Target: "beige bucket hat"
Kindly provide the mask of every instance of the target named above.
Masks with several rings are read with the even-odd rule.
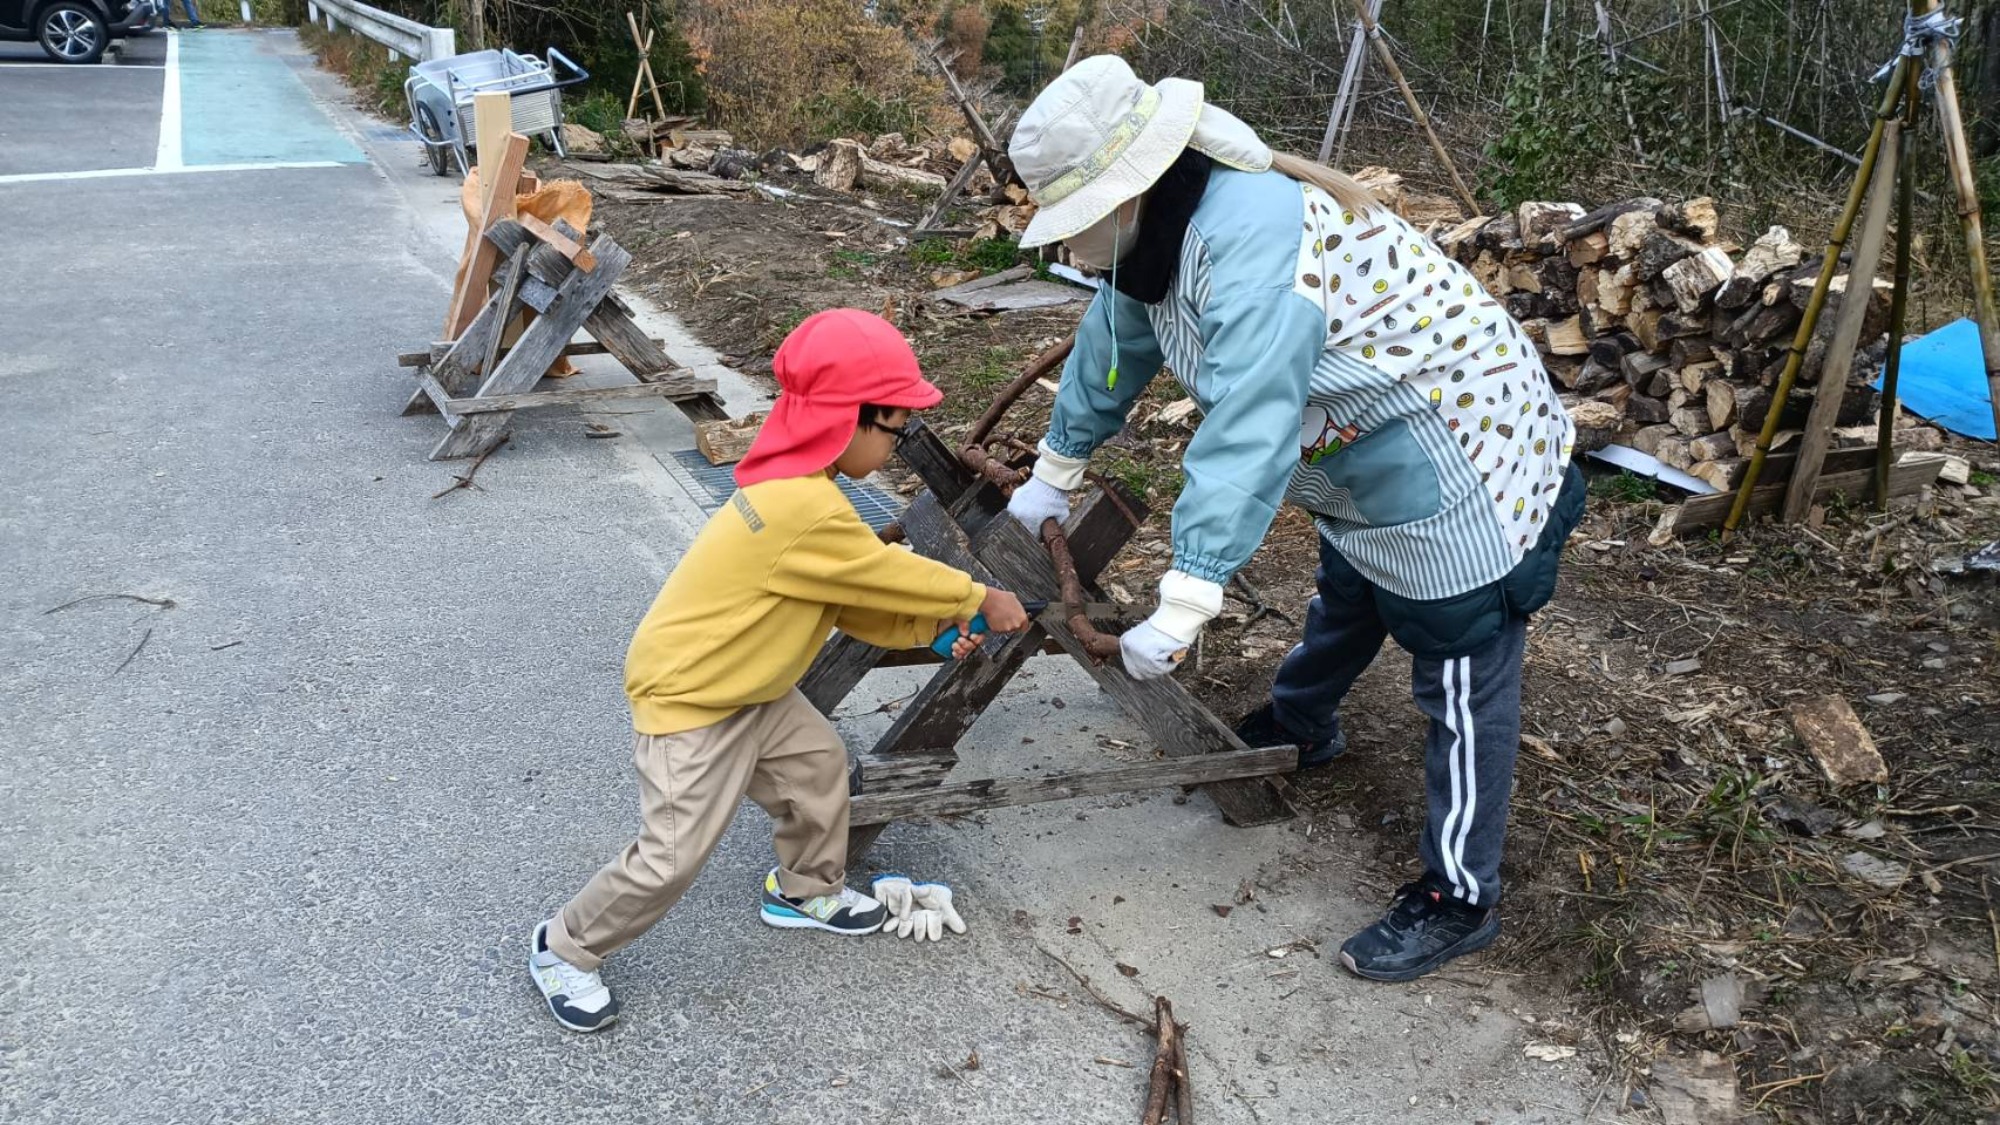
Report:
[[[1022,115],[1009,144],[1009,156],[1039,208],[1020,239],[1023,249],[1066,240],[1097,223],[1121,204],[1146,192],[1189,146],[1230,167],[1253,172],[1269,169],[1272,152],[1244,122],[1204,101],[1202,83],[1170,77],[1152,86],[1140,80],[1121,57],[1101,54],[1080,61],[1047,86]]]

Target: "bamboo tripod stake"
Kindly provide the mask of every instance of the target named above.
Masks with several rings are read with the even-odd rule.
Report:
[[[1364,32],[1378,59],[1396,86],[1403,100],[1422,130],[1434,154],[1449,177],[1467,218],[1477,215],[1481,212],[1478,203],[1464,182],[1395,60],[1367,7],[1366,0],[1354,0]]]
[[[1918,76],[1913,69],[1907,80],[1897,184],[1897,231],[1887,353],[1883,373],[1882,398],[1878,422],[1875,476],[1875,503],[1878,511],[1887,511],[1889,496],[1889,476],[1893,458],[1893,435],[1897,406],[1897,390],[1910,280],[1914,221],[1914,192],[1915,136],[1919,103],[1917,87]]]
[[[1996,310],[1993,282],[1985,252],[1981,213],[1972,161],[1956,87],[1951,40],[1940,36],[1932,40],[1930,60],[1935,77],[1935,93],[1939,122],[1955,192],[1968,261],[1975,319],[1979,329],[1984,366],[1996,428],[1996,442],[2000,442],[2000,310]],[[1924,17],[1942,11],[1942,0],[1925,0]],[[2000,60],[1988,60],[1987,65],[2000,65]]]
[[[1866,319],[1894,196],[1903,124],[1901,112],[1885,122],[1871,187],[1834,324],[1834,330],[1824,358],[1808,422],[1802,435],[1781,513],[1783,521],[1791,524],[1805,518],[1810,511]]]
[[[1777,386],[1749,466],[1721,533],[1726,543],[1742,521],[1777,430],[1779,418],[1818,323],[1837,263],[1874,173],[1887,123],[1900,112],[1908,119],[1915,115],[1920,61],[1928,61],[1934,76],[1939,121],[1965,239],[1974,309],[1996,429],[2000,431],[2000,311],[1996,311],[1992,279],[1984,251],[1984,236],[1970,155],[1951,65],[1950,39],[1933,33],[1928,40],[1928,60],[1900,53],[1890,77],[1855,180]],[[1885,370],[1884,421],[1877,433],[1892,425],[1896,401]],[[1941,16],[1943,0],[1921,0],[1923,7],[1909,23]],[[1891,352],[1900,366],[1900,323],[1893,330]],[[1904,293],[1906,277],[1898,279],[1897,299]],[[1898,239],[1908,236],[1909,222],[1904,221]],[[1885,468],[1878,454],[1878,484]],[[1879,504],[1886,490],[1877,490]],[[1897,308],[1892,298],[1892,319]]]
[[[1876,119],[1862,154],[1862,161],[1839,220],[1835,226],[1816,281],[1777,384],[1747,471],[1723,526],[1722,539],[1726,544],[1744,517],[1779,426],[1780,417],[1822,313],[1839,260],[1871,182],[1888,119],[1897,112],[1913,63],[1909,56],[1900,56],[1876,115]]]

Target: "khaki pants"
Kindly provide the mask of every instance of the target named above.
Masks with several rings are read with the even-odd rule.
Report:
[[[546,934],[551,951],[580,968],[594,971],[606,956],[641,936],[680,899],[721,839],[746,794],[775,820],[774,841],[781,892],[796,899],[836,893],[844,886],[849,810],[847,751],[829,722],[795,689],[779,700],[745,709],[716,725],[671,735],[637,735],[634,756],[641,787],[641,834],[559,911]]]

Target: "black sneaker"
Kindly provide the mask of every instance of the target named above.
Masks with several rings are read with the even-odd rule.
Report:
[[[1326,765],[1346,750],[1345,739],[1336,722],[1334,734],[1329,738],[1317,741],[1303,739],[1292,733],[1276,718],[1273,704],[1268,702],[1242,718],[1235,726],[1234,734],[1252,749],[1289,745],[1297,746],[1300,753],[1298,768],[1304,769]]]
[[[1451,897],[1449,884],[1428,874],[1423,880],[1400,887],[1395,903],[1383,919],[1349,938],[1340,949],[1341,962],[1352,972],[1364,978],[1390,982],[1409,981],[1433,971],[1454,958],[1486,948],[1497,939],[1501,927],[1497,909],[1469,906]]]

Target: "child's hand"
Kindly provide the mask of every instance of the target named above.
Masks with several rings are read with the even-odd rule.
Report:
[[[959,635],[952,645],[952,660],[963,660],[972,655],[986,639],[984,634],[973,632],[971,622],[963,621],[957,623]]]
[[[1008,591],[989,587],[979,610],[991,629],[1004,633],[1017,633],[1027,628],[1031,620],[1018,598]]]

